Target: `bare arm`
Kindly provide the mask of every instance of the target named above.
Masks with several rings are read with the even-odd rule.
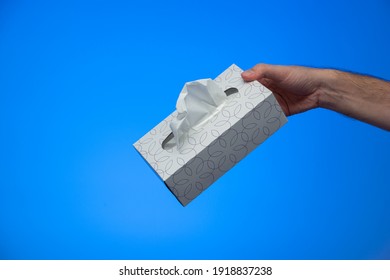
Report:
[[[336,70],[322,69],[294,66],[280,66],[263,64],[259,64],[249,70],[244,72],[241,76],[247,81],[258,80],[268,88],[273,91],[286,115],[291,115],[299,113],[315,108],[320,107],[332,110],[360,120],[390,131],[390,82],[367,76],[349,73]]]

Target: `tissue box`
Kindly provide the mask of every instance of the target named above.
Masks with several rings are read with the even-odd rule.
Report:
[[[246,83],[241,77],[242,70],[237,66],[233,64],[222,73],[214,80],[228,97],[221,110],[201,126],[190,130],[187,138],[180,152],[174,145],[170,145],[173,136],[169,124],[177,115],[176,110],[134,144],[136,149],[162,180],[184,207],[220,177],[287,122],[286,118],[272,92],[256,81]]]

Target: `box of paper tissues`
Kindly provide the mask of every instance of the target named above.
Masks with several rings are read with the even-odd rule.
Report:
[[[176,106],[176,110],[135,143],[134,146],[145,160],[154,170],[184,207],[220,177],[287,122],[286,118],[272,92],[256,81],[245,83],[241,77],[242,70],[234,64],[223,72],[215,79],[204,79],[186,83],[179,96]]]

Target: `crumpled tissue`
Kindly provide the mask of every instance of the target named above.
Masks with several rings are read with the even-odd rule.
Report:
[[[176,105],[176,110],[179,114],[170,122],[170,127],[174,136],[174,140],[179,151],[181,151],[186,136],[187,136],[190,129],[198,127],[205,123],[217,113],[218,113],[227,99],[226,93],[220,88],[216,82],[211,79],[202,79],[186,83],[179,95]]]

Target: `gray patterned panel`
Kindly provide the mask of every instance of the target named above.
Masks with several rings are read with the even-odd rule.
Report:
[[[272,94],[265,101],[259,104],[256,108],[245,115],[242,119],[229,129],[223,133],[205,149],[174,174],[168,178],[165,182],[168,187],[181,203],[185,206],[226,172],[242,159],[256,147],[263,142],[287,121],[279,105]]]

